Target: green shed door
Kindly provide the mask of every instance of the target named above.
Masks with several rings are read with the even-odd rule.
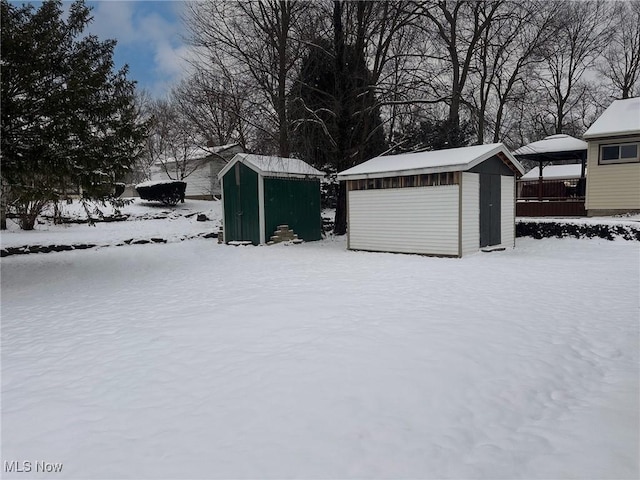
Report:
[[[251,241],[254,245],[260,244],[259,221],[258,186],[258,174],[243,164],[238,162],[223,176],[224,214],[224,228],[227,241]]]
[[[264,182],[265,212],[265,237],[267,241],[273,234],[278,225],[287,224],[302,239],[306,241],[320,240],[322,236],[322,227],[320,197],[320,183],[318,179],[273,178],[265,177]]]

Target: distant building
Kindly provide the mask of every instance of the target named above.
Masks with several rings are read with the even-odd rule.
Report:
[[[244,152],[239,144],[235,143],[221,146],[207,147],[194,147],[186,159],[186,171],[189,175],[183,179],[187,184],[185,197],[189,199],[201,199],[208,200],[221,197],[221,189],[218,174],[237,153]],[[151,167],[151,180],[155,181],[172,179],[166,171],[172,172],[176,170],[176,161],[170,159],[165,162],[158,162]]]
[[[640,212],[640,97],[614,101],[592,125],[585,133],[583,137],[588,143],[588,154],[587,159],[588,171],[586,191],[586,208],[588,216],[599,215],[607,215],[631,212]]]

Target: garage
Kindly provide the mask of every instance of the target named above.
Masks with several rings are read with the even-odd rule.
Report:
[[[513,248],[515,244],[515,179],[524,173],[524,169],[502,143],[377,157],[338,174],[338,180],[347,182],[348,248],[354,250],[390,252],[459,257],[485,249]]]

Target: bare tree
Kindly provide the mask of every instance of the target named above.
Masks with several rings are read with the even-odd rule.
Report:
[[[202,165],[197,161],[205,156],[201,146],[204,140],[196,135],[192,123],[183,115],[174,98],[151,100],[148,110],[151,120],[151,125],[146,145],[147,157],[150,165],[158,165],[171,180],[184,180]]]
[[[246,119],[250,116],[248,102],[244,100],[244,95],[239,89],[239,85],[227,69],[213,71],[201,68],[196,70],[193,74],[175,87],[172,93],[180,112],[191,125],[195,133],[212,145],[224,145],[232,143],[238,143],[246,150],[249,132],[253,129]]]
[[[251,103],[257,114],[256,128],[272,138],[281,156],[290,156],[289,132],[290,127],[287,115],[287,96],[295,66],[299,59],[301,44],[292,40],[295,28],[301,24],[300,20],[309,4],[288,0],[268,0],[260,2],[222,2],[210,0],[205,2],[194,2],[189,4],[186,19],[192,45],[201,52],[207,62],[214,62],[230,71],[252,81],[244,85],[245,96],[243,100]]]
[[[439,62],[444,64],[442,85],[447,89],[441,90],[441,98],[449,105],[448,121],[452,130],[460,127],[460,113],[462,106],[466,103],[465,88],[474,68],[474,60],[483,36],[493,21],[504,0],[481,1],[465,0],[458,1],[434,0],[424,3],[421,13],[428,20],[423,27],[429,33],[434,31],[434,40],[442,46],[437,53],[431,57],[434,62]]]
[[[505,117],[511,104],[526,101],[525,96],[531,93],[532,86],[530,81],[537,66],[544,61],[543,51],[548,42],[553,38],[557,30],[558,4],[534,0],[526,2],[506,2],[496,13],[494,20],[484,31],[477,52],[476,67],[477,73],[471,78],[476,83],[469,93],[470,100],[473,99],[473,110],[476,120],[476,132],[478,145],[484,143],[486,134],[492,134],[493,143],[501,141],[508,135],[504,130]]]
[[[608,47],[605,51],[598,69],[601,74],[611,82],[614,98],[630,98],[640,93],[638,82],[640,75],[640,1],[636,0],[625,2],[618,2],[614,5],[612,13],[614,20],[612,27],[613,34]]]
[[[551,107],[546,111],[547,118],[541,120],[553,126],[553,133],[576,133],[572,124],[580,119],[571,115],[572,110],[584,95],[588,93],[589,85],[584,79],[585,73],[594,67],[595,63],[607,44],[611,41],[610,17],[611,7],[606,1],[574,1],[558,4],[561,10],[558,17],[559,27],[553,38],[553,43],[549,42],[545,60],[547,70],[540,75],[540,87],[545,93]]]

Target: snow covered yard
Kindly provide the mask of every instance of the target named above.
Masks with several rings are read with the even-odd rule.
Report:
[[[639,251],[637,243],[624,241],[518,238],[516,250],[452,259],[346,251],[342,240],[329,240],[295,246],[229,247],[210,240],[7,257],[2,262],[2,461],[32,461],[36,479],[35,461],[63,462],[63,471],[50,477],[56,478],[639,478]],[[8,478],[29,478],[29,474],[3,474]]]
[[[128,217],[126,221],[108,222],[97,222],[93,226],[71,223],[55,225],[49,220],[41,219],[33,231],[21,231],[16,222],[11,220],[8,223],[9,231],[3,231],[0,238],[2,248],[13,247],[21,247],[26,245],[75,244],[87,243],[102,246],[116,245],[127,240],[149,239],[155,237],[163,238],[170,242],[179,241],[183,238],[209,232],[218,231],[222,217],[220,201],[187,200],[173,207],[164,206],[156,202],[148,202],[135,197],[132,203],[122,208],[120,212]],[[63,207],[63,216],[73,220],[86,220],[86,214],[78,202]],[[199,212],[205,214],[210,221],[197,223],[196,216]],[[114,210],[110,207],[105,207],[102,212],[107,216],[114,216]]]

